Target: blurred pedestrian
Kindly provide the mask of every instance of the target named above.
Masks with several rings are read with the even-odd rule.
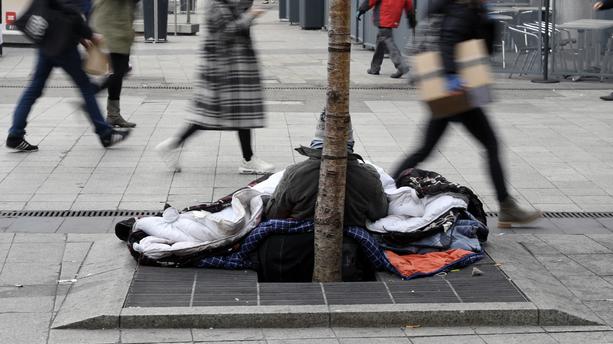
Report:
[[[393,174],[396,179],[402,175],[403,171],[416,166],[428,157],[444,133],[450,122],[458,122],[463,124],[466,128],[486,149],[489,163],[489,172],[494,185],[500,208],[498,227],[509,227],[514,223],[527,223],[535,220],[541,216],[541,211],[523,209],[508,192],[499,156],[498,139],[483,110],[478,107],[471,110],[447,118],[431,118],[428,124],[424,140],[421,147],[399,164]],[[447,79],[447,87],[450,92],[462,92],[462,82],[458,76],[455,60],[455,46],[463,41],[494,36],[482,31],[484,27],[492,28],[486,23],[487,13],[482,0],[436,0],[431,3],[430,13],[442,15],[439,46]]]
[[[613,0],[602,0],[604,1],[599,1],[594,4],[593,6],[594,10],[598,11],[605,10],[613,8]],[[599,98],[605,101],[613,101],[613,92],[608,95],[604,96],[602,96]]]
[[[133,28],[136,4],[140,0],[94,0],[92,14],[92,21],[95,31],[104,35],[106,42],[106,46],[110,53],[110,58],[112,73],[100,85],[99,90],[108,89],[107,106],[107,122],[114,127],[129,128],[134,128],[136,124],[128,121],[121,115],[120,98],[124,79],[130,68],[129,62],[131,47],[133,43],[135,34]]]
[[[361,16],[374,7],[373,18],[374,23],[379,29],[376,40],[376,48],[371,62],[371,66],[367,71],[368,74],[379,75],[386,50],[389,54],[389,56],[397,70],[390,76],[393,78],[400,78],[409,71],[409,67],[402,55],[393,38],[393,30],[399,26],[403,10],[407,16],[409,27],[414,29],[417,23],[415,17],[414,9],[412,0],[364,0],[359,7],[357,14],[357,19],[361,21]]]
[[[115,130],[104,120],[95,97],[95,88],[82,68],[81,57],[77,48],[81,39],[85,46],[93,43],[100,44],[103,37],[93,33],[86,23],[84,19],[80,0],[49,0],[48,4],[54,15],[62,15],[62,22],[54,23],[51,15],[49,25],[70,25],[73,35],[59,37],[47,34],[39,46],[36,65],[32,79],[22,95],[16,107],[6,143],[7,148],[17,151],[26,152],[38,151],[38,147],[25,140],[27,120],[32,107],[37,99],[41,97],[47,80],[55,67],[62,68],[72,79],[78,87],[85,102],[84,107],[101,142],[104,147],[110,147],[126,139],[130,131],[121,131]],[[58,28],[56,32],[64,32]]]
[[[205,30],[201,63],[198,72],[198,78],[192,103],[192,114],[186,126],[177,137],[172,137],[159,144],[156,148],[164,160],[172,170],[179,171],[180,146],[195,133],[201,130],[237,130],[243,157],[239,170],[241,174],[273,172],[274,166],[255,157],[253,153],[251,141],[252,129],[265,127],[265,116],[262,97],[262,89],[257,58],[252,46],[250,28],[254,19],[263,14],[263,10],[252,8],[253,0],[207,0],[205,7]]]

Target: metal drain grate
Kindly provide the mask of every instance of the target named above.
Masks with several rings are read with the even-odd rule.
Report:
[[[609,218],[613,218],[613,212],[544,212],[543,215],[544,218],[550,218],[571,219],[575,218],[580,219],[586,219]],[[497,217],[499,213],[495,212],[486,212],[487,217]]]
[[[161,210],[16,210],[0,211],[0,217],[119,217],[123,216],[127,217],[140,216],[152,216],[161,212]],[[544,212],[544,218],[573,219],[586,219],[613,218],[613,212]],[[487,217],[498,217],[498,212],[486,212]]]
[[[160,213],[160,210],[25,210],[21,211],[0,211],[0,217],[119,217],[123,216],[127,217],[140,216],[151,216]]]

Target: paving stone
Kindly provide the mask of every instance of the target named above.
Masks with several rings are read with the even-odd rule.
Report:
[[[372,338],[338,338],[340,344],[398,344],[411,344],[411,342],[408,338],[396,337],[391,337],[393,338],[388,337],[376,338],[370,337]]]
[[[0,337],[4,343],[19,344],[46,344],[47,342],[48,325],[50,320],[51,314],[49,313],[0,313]]]
[[[546,235],[539,235],[540,238],[563,253],[566,254],[586,254],[607,253],[611,253],[613,252],[589,237],[580,235],[560,235],[556,236]]]
[[[264,335],[262,329],[192,329],[192,333],[194,341],[216,342],[221,341],[225,342],[228,341],[247,341],[264,340]]]
[[[19,288],[14,286],[4,287],[0,287],[0,313],[43,313],[52,311],[55,297],[55,285],[29,285]]]
[[[576,332],[554,333],[549,334],[559,343],[562,344],[574,344],[578,343],[587,344],[593,344],[608,343],[613,342],[613,332],[608,331],[606,332]]]
[[[50,330],[48,344],[83,344],[81,343],[111,344],[118,343],[120,339],[120,332],[118,329],[98,330],[76,330],[69,329],[65,330]]]
[[[5,263],[0,275],[0,285],[7,285],[12,286],[19,284],[26,286],[31,285],[38,285],[42,284],[51,285],[55,285],[59,276],[60,270],[60,264],[47,264],[39,262],[29,262],[27,263]]]
[[[71,218],[66,218],[58,229],[57,233],[104,233],[114,226],[113,221],[116,219],[113,217],[73,217]]]
[[[575,276],[563,276],[557,276],[563,284],[568,288],[573,291],[574,294],[582,300],[592,300],[613,299],[613,286],[605,280],[594,275],[593,277]]]
[[[486,343],[478,336],[474,335],[467,336],[451,336],[427,337],[409,338],[413,344],[432,344],[445,343],[450,342],[448,343],[469,344],[482,344]]]
[[[337,344],[339,343],[338,339],[334,338],[319,338],[315,339],[283,339],[267,340],[267,344]]]
[[[17,232],[40,233],[53,233],[57,231],[63,221],[63,218],[56,218],[52,217],[48,218],[40,217],[19,217],[6,231]]]
[[[612,251],[613,251],[613,233],[611,234],[603,234],[601,235],[597,234],[593,234],[587,236],[591,238],[591,239],[604,246],[608,248]],[[588,252],[591,253],[596,253],[594,252]]]
[[[136,343],[159,342],[191,342],[192,338],[191,329],[121,329],[121,343]]]
[[[479,335],[488,334],[516,334],[537,333],[546,332],[542,327],[534,326],[508,326],[502,327],[486,326],[474,327],[474,332]]]
[[[348,328],[336,327],[332,329],[338,338],[360,338],[383,337],[404,337],[405,335],[401,328]]]
[[[481,335],[480,337],[488,344],[522,344],[526,343],[551,344],[557,344],[556,340],[548,334],[505,334],[501,335]]]
[[[318,338],[322,339],[327,338],[335,338],[335,333],[329,328],[318,328],[296,329],[285,329],[265,328],[262,329],[264,337],[270,342],[271,340],[286,339],[309,339]]]
[[[598,275],[604,276],[605,275],[613,275],[613,254],[587,254],[583,255],[574,255],[568,256],[592,272]]]

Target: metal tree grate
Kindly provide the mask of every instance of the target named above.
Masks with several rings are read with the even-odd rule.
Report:
[[[128,217],[137,216],[153,216],[160,213],[162,210],[10,210],[0,211],[0,217],[119,217],[124,216]],[[544,212],[543,216],[546,218],[577,219],[586,219],[613,218],[613,212]],[[487,212],[487,217],[496,217],[499,215],[495,212]]]

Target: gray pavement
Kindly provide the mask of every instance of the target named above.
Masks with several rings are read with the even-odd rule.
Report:
[[[597,327],[488,327],[414,328],[418,323],[395,328],[236,329],[154,329],[68,330],[51,329],[54,320],[83,318],[97,309],[112,313],[110,298],[120,285],[101,282],[127,279],[135,269],[126,249],[110,234],[115,217],[23,217],[0,217],[0,343],[192,343],[199,342],[306,343],[609,343],[613,342],[613,221],[609,219],[545,219],[533,226],[500,231],[494,225],[487,250],[538,309],[551,307],[604,325]],[[133,74],[122,99],[124,114],[139,125],[127,144],[108,150],[102,150],[82,114],[73,105],[79,99],[62,74],[56,73],[45,96],[36,104],[28,126],[29,139],[42,147],[36,154],[15,154],[0,150],[0,210],[155,210],[167,202],[179,206],[210,201],[231,192],[253,178],[236,174],[240,158],[238,141],[233,133],[201,133],[182,149],[183,173],[169,173],[155,154],[152,147],[181,128],[186,115],[197,58],[198,38],[180,36],[165,44],[136,43]],[[550,211],[613,211],[613,150],[611,105],[597,99],[611,84],[591,83],[562,83],[554,89],[500,76],[496,101],[488,111],[499,133],[511,191],[525,203]],[[255,133],[256,154],[282,168],[301,159],[291,148],[310,141],[317,113],[324,104],[327,54],[325,31],[305,31],[278,21],[271,11],[254,30],[263,68],[270,126]],[[354,45],[352,60],[352,113],[358,153],[387,169],[418,145],[428,113],[417,100],[415,91],[407,87],[406,80],[393,80],[385,76],[394,70],[386,60],[380,77],[365,74],[372,53]],[[497,211],[494,193],[483,165],[484,156],[478,144],[460,127],[452,127],[445,140],[423,167],[437,171],[451,180],[470,186],[481,196],[489,211]],[[16,100],[31,71],[34,55],[32,50],[9,48],[0,60],[0,127],[7,131]],[[100,259],[99,265],[87,260]]]

